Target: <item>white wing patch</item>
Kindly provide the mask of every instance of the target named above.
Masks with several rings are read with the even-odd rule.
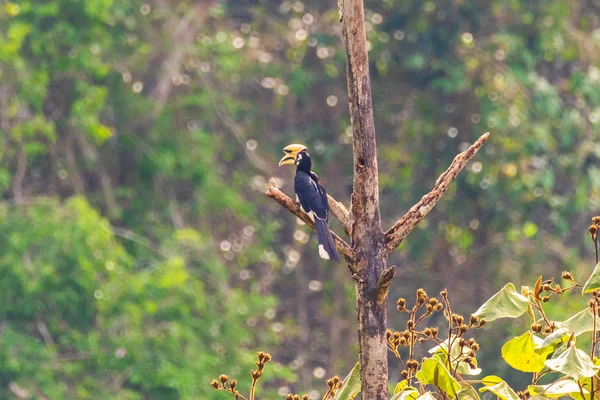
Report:
[[[329,255],[322,244],[319,244],[318,246],[319,252],[319,256],[324,259],[330,260],[330,256]]]

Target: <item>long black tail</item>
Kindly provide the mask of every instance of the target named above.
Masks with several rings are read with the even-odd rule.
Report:
[[[321,219],[315,218],[315,222],[318,239],[319,247],[319,254],[321,258],[330,259],[337,263],[340,259],[336,249],[334,240],[329,230],[328,225],[326,221]]]

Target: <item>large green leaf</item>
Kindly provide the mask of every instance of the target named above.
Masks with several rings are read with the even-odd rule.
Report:
[[[544,365],[553,370],[558,371],[576,380],[582,378],[590,377],[596,374],[600,367],[595,365],[586,353],[572,345],[572,346],[555,358],[546,360]]]
[[[590,293],[597,289],[600,289],[600,263],[598,263],[594,269],[590,277],[589,277],[582,290],[582,293],[585,294]]]
[[[505,381],[498,377],[493,375],[491,375],[482,379],[481,383],[485,386],[479,389],[480,392],[490,391],[500,398],[502,400],[521,400],[518,396],[514,391]]]
[[[579,394],[579,385],[576,381],[569,379],[565,380],[561,380],[545,385],[530,385],[528,388],[530,394],[535,395],[540,395],[546,397],[552,398],[556,397],[569,396],[573,393]],[[585,388],[583,393],[589,393]]]
[[[585,309],[579,312],[563,322],[558,323],[558,327],[566,329],[568,333],[574,332],[576,337],[584,333],[593,331],[593,313],[590,307],[586,307]]]
[[[506,342],[502,348],[502,357],[510,366],[520,371],[527,372],[541,372],[545,365],[544,363],[547,357],[552,351],[553,347],[546,347],[542,349],[536,350],[537,345],[543,341],[533,335],[529,330],[522,335]]]
[[[341,388],[337,391],[335,395],[334,400],[351,400],[355,398],[361,389],[360,370],[359,363],[356,363],[354,367],[351,371],[343,381]]]
[[[518,293],[512,283],[507,283],[499,292],[494,295],[475,312],[474,315],[481,319],[485,319],[489,322],[501,318],[515,318],[520,316],[526,312],[529,305],[529,300],[524,296]]]
[[[436,358],[429,358],[422,363],[421,370],[416,374],[416,378],[424,385],[431,384],[441,389],[452,397],[460,390],[460,386],[454,377],[452,377],[444,365]]]

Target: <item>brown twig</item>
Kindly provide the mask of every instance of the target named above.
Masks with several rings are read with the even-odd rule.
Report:
[[[427,194],[416,204],[385,233],[387,251],[390,252],[400,245],[404,239],[416,226],[433,208],[448,188],[450,184],[483,145],[489,137],[489,133],[485,133],[472,145],[465,151],[457,155],[448,169],[440,175],[431,191]]]
[[[277,188],[274,180],[271,179],[266,195],[276,201],[285,208],[308,225],[314,230],[315,228],[314,222],[307,214],[302,211],[297,203]],[[339,253],[345,258],[349,265],[353,265],[355,258],[354,252],[346,242],[334,233],[332,231],[332,235],[336,243],[336,247]],[[356,271],[350,271],[354,274]]]
[[[352,216],[343,203],[336,201],[331,195],[327,195],[328,198],[329,208],[331,212],[340,223],[348,236],[351,236]]]

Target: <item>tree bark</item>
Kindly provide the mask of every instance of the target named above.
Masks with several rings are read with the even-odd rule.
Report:
[[[382,400],[388,398],[388,370],[386,332],[387,324],[387,289],[391,277],[382,285],[378,284],[386,266],[387,256],[385,249],[385,238],[381,224],[379,202],[378,173],[375,130],[373,116],[363,4],[363,0],[339,0],[339,9],[347,60],[347,74],[350,115],[353,134],[354,173],[352,203],[352,211],[351,245],[356,255],[355,259],[358,326],[359,355],[362,395],[364,399]],[[393,276],[395,270],[391,269],[388,274]]]

